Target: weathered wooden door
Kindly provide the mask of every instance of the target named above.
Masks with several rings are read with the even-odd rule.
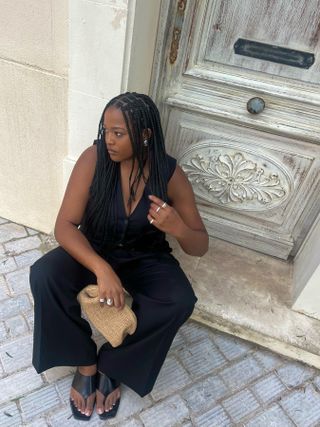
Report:
[[[152,94],[160,106],[166,137],[168,152],[175,156],[193,184],[199,207],[211,235],[284,259],[295,255],[320,208],[320,90],[320,51],[319,47],[320,23],[320,0],[192,0],[164,1],[162,5],[153,75]]]

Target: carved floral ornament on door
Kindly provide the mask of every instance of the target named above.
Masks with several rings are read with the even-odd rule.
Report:
[[[290,176],[279,163],[268,158],[257,159],[254,154],[231,150],[226,151],[224,147],[215,147],[213,150],[212,145],[196,145],[187,151],[181,158],[179,162],[188,177],[189,181],[193,184],[196,195],[211,202],[220,204],[235,209],[258,211],[276,207],[287,199],[292,183]]]

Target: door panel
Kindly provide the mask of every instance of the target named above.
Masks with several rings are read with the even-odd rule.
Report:
[[[296,253],[320,208],[319,192],[320,188],[319,109],[320,105],[319,78],[319,44],[315,33],[319,26],[320,2],[316,0],[307,2],[267,1],[180,1],[163,2],[153,80],[153,95],[160,107],[166,136],[168,152],[175,156],[193,185],[199,208],[211,235],[266,253],[285,259]],[[233,47],[239,37],[294,49],[307,50],[315,55],[315,62],[308,70],[235,54]],[[246,104],[253,96],[263,98],[266,108],[259,114],[249,114]],[[292,9],[296,2],[299,6],[293,14]]]
[[[229,1],[220,0],[208,2],[207,11],[206,9],[204,26],[207,30],[208,38],[202,39],[204,55],[203,60],[211,62],[235,66],[245,69],[260,71],[274,75],[319,83],[318,77],[320,68],[318,40],[319,34],[320,1],[286,0],[282,1],[276,0],[235,0]],[[271,44],[301,51],[315,52],[316,62],[310,70],[304,70],[267,61],[263,61],[234,54],[233,47],[238,38],[242,38],[254,41]]]

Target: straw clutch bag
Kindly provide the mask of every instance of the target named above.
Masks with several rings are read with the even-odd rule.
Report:
[[[98,289],[98,285],[88,285],[79,293],[77,297],[82,309],[87,316],[89,320],[94,326],[106,339],[114,348],[120,345],[127,334],[131,335],[136,331],[137,321],[135,314],[126,303],[123,309],[119,311],[116,307],[112,306],[111,307],[105,304],[101,305],[99,301]]]

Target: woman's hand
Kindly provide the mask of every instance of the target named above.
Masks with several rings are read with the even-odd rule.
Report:
[[[166,233],[170,234],[175,237],[185,253],[194,256],[202,256],[208,251],[208,235],[196,205],[192,187],[182,169],[177,165],[174,172],[169,181],[167,194],[170,201],[171,207],[162,200],[152,195],[148,197],[152,202],[149,210],[148,219],[151,224]]]
[[[150,206],[149,212],[147,217],[150,223],[156,227],[160,230],[173,236],[177,238],[182,235],[187,227],[177,211],[171,206],[164,202],[164,201],[153,195],[150,195],[149,198],[152,202]]]
[[[119,278],[112,268],[109,265],[107,268],[97,274],[97,282],[99,294],[99,297],[101,304],[105,304],[108,299],[112,299],[112,304],[109,304],[114,306],[120,310],[124,307],[125,300],[124,295],[124,290],[122,286],[121,282]],[[101,301],[104,300],[104,302]]]

